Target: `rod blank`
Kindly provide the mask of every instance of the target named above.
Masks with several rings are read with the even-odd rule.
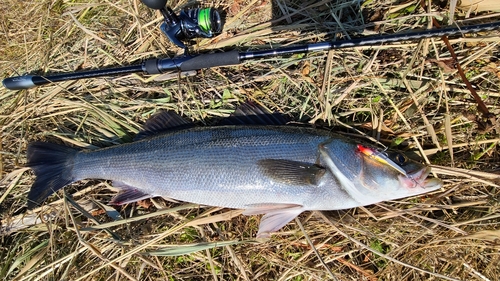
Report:
[[[349,48],[361,46],[373,46],[388,43],[415,40],[433,37],[451,36],[460,34],[475,33],[483,31],[488,31],[500,28],[500,21],[492,23],[474,25],[462,27],[452,27],[417,31],[359,38],[348,40],[318,43],[265,50],[244,52],[239,53],[235,51],[202,54],[195,56],[184,56],[175,58],[151,59],[143,62],[142,64],[123,67],[50,75],[45,76],[29,75],[10,77],[3,80],[4,87],[11,90],[18,90],[27,89],[54,82],[126,74],[139,72],[143,72],[147,74],[156,74],[174,70],[181,71],[196,70],[213,67],[222,66],[235,65],[247,60],[301,53],[324,51],[334,49]]]

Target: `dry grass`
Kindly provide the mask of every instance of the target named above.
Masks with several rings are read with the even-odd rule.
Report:
[[[452,66],[446,64],[450,54],[440,39],[421,41],[253,61],[241,65],[203,70],[187,77],[148,77],[140,74],[65,82],[17,92],[0,89],[0,168],[2,193],[0,200],[2,228],[27,225],[32,226],[1,234],[0,277],[11,280],[332,280],[373,280],[500,280],[500,240],[498,119],[487,126],[477,112],[477,106]],[[24,167],[26,144],[35,140],[62,142],[81,147],[104,147],[130,141],[149,115],[160,109],[172,109],[201,125],[209,124],[231,112],[238,103],[246,100],[254,100],[270,108],[292,116],[298,121],[332,126],[338,131],[377,138],[386,145],[420,152],[445,182],[444,189],[425,196],[337,212],[305,213],[263,244],[250,241],[256,234],[259,217],[244,217],[234,210],[198,207],[190,204],[168,202],[157,199],[126,207],[119,212],[105,205],[112,193],[107,182],[84,181],[65,189],[72,197],[51,197],[51,204],[32,214],[24,214],[26,194],[35,177]],[[1,31],[0,52],[3,77],[26,73],[60,72],[136,63],[144,58],[172,56],[181,53],[159,31],[160,15],[135,0],[104,0],[70,1],[57,0],[17,1],[9,0],[1,2]],[[446,18],[448,9],[435,6],[428,12],[416,7],[414,1],[404,4],[389,0],[367,2],[362,6],[367,29],[360,28],[356,12],[337,11],[334,1],[263,1],[236,0],[206,2],[227,13],[225,31],[215,39],[193,41],[192,52],[223,48],[249,50],[367,35],[376,32],[394,33],[417,28],[428,28],[429,17]],[[498,32],[487,34],[473,34],[451,40],[466,74],[492,113],[499,115],[500,56]],[[470,14],[478,22],[495,21],[500,14]],[[189,5],[186,1],[168,1],[176,9]],[[455,20],[465,19],[461,11],[456,11]]]

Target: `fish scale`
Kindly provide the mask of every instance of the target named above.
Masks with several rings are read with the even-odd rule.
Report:
[[[244,208],[252,204],[266,202],[304,204],[309,196],[311,186],[289,185],[272,181],[261,172],[256,162],[263,159],[288,159],[296,161],[314,163],[317,157],[317,146],[330,137],[327,133],[317,135],[317,131],[291,127],[282,128],[223,126],[221,127],[202,127],[165,134],[149,139],[119,146],[79,153],[75,161],[75,179],[96,178],[118,181],[152,195],[168,197],[200,204],[236,208]],[[238,200],[228,200],[232,193],[236,194]],[[204,193],[200,194],[200,188]]]

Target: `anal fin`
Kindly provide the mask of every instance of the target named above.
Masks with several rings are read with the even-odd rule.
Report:
[[[296,204],[276,204],[271,203],[267,204],[263,204],[251,205],[242,213],[245,215],[265,214],[261,219],[261,221],[259,225],[259,229],[257,234],[257,238],[266,238],[270,237],[271,233],[277,231],[304,211],[303,206]]]
[[[131,203],[150,198],[156,196],[154,195],[148,194],[134,187],[128,185],[122,182],[115,182],[117,181],[113,182],[113,186],[119,188],[120,190],[111,200],[109,203],[111,205],[121,205]]]

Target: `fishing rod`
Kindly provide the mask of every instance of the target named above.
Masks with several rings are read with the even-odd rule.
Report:
[[[170,71],[188,71],[214,67],[236,65],[248,60],[287,55],[363,46],[371,46],[394,42],[417,40],[426,38],[448,36],[493,30],[500,28],[500,21],[491,23],[459,27],[452,27],[417,31],[359,38],[349,40],[325,42],[265,50],[240,52],[233,51],[191,55],[186,51],[183,56],[171,58],[153,58],[144,61],[140,64],[120,67],[42,76],[38,75],[25,75],[6,78],[2,82],[5,88],[12,90],[18,90],[27,89],[54,82],[135,73],[141,72],[150,75],[164,73]],[[160,30],[175,44],[181,47],[186,47],[179,39],[188,39],[196,37],[210,37],[221,30],[221,23],[220,16],[215,9],[194,9],[176,16],[171,9],[165,6],[167,0],[142,0],[148,7],[159,10],[166,19]]]

